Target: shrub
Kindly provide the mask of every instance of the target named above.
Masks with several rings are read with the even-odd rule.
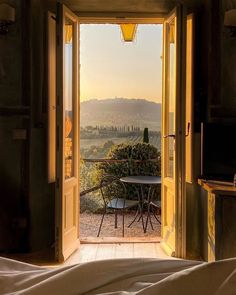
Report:
[[[94,192],[81,197],[80,200],[80,213],[86,212],[95,213],[101,213],[101,211],[103,207],[103,203],[101,197],[99,193],[99,191],[95,192]]]
[[[160,157],[160,153],[157,148],[150,144],[144,143],[137,143],[133,145],[129,144],[121,144],[113,146],[108,153],[107,157],[111,159],[115,159],[119,160],[126,159],[129,161],[122,163],[101,163],[97,165],[97,177],[101,178],[103,174],[115,175],[120,178],[121,177],[133,175],[160,176],[161,172]],[[137,186],[131,185],[130,184],[127,188],[129,198],[133,199],[137,199],[137,194],[136,190]],[[134,160],[140,160],[145,161],[140,163],[135,162]],[[146,161],[144,160],[156,159],[156,161]]]
[[[97,185],[97,172],[96,168],[93,163],[84,162],[83,160],[80,160],[80,191],[82,191]]]

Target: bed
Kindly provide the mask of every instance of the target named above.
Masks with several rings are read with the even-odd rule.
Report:
[[[118,259],[98,261],[91,262],[69,266],[54,268],[46,268],[28,264],[5,258],[0,258],[0,294],[22,294],[41,295],[54,294],[58,295],[91,294],[109,294],[132,295],[137,294],[160,295],[193,295],[197,294],[206,295],[210,294],[221,295],[231,295],[236,294],[236,258],[210,263],[206,263],[184,260],[146,259]]]

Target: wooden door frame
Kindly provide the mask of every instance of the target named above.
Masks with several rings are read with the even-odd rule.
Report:
[[[55,233],[55,256],[58,261],[63,261],[67,259],[72,252],[74,250],[79,247],[79,227],[77,223],[77,238],[69,248],[65,249],[64,246],[64,239],[63,224],[65,218],[64,205],[64,195],[65,189],[68,185],[69,182],[76,185],[77,183],[77,200],[74,205],[76,211],[75,215],[80,214],[78,213],[79,207],[79,154],[79,133],[80,131],[78,127],[80,111],[79,110],[80,105],[78,101],[79,99],[79,80],[74,83],[72,85],[74,119],[73,132],[78,136],[74,136],[73,147],[73,152],[74,162],[77,164],[73,168],[73,176],[69,179],[65,179],[65,160],[64,156],[65,142],[65,114],[64,97],[65,91],[64,86],[64,57],[65,59],[64,51],[65,33],[64,28],[65,24],[64,15],[67,15],[74,23],[78,22],[77,16],[73,13],[65,5],[58,7],[56,35],[57,41],[57,60],[56,79],[56,91],[57,95],[56,102],[57,113],[56,120],[56,130],[57,136],[56,148],[57,146],[56,155],[56,173],[57,177],[56,182],[56,191],[55,222],[56,226]],[[73,80],[75,76],[79,79],[79,44],[74,41],[73,48]],[[78,25],[74,25],[73,36],[75,40],[79,40],[79,30]],[[63,81],[62,84],[58,81]],[[58,37],[62,37],[62,40]]]
[[[161,157],[162,161],[162,170],[161,174],[162,178],[162,212],[166,211],[165,210],[165,205],[164,186],[169,188],[173,191],[175,200],[175,204],[174,209],[176,214],[178,211],[176,204],[178,204],[177,200],[176,189],[176,181],[173,180],[176,178],[176,156],[174,152],[174,159],[173,164],[175,164],[173,168],[173,177],[169,177],[165,175],[168,170],[168,162],[164,159],[167,154],[167,145],[166,140],[163,136],[167,136],[169,132],[168,131],[168,118],[164,115],[169,108],[169,103],[166,98],[168,97],[169,93],[169,79],[166,77],[169,77],[170,51],[169,46],[166,46],[168,41],[167,38],[167,25],[174,21],[177,13],[175,8],[168,15],[165,19],[163,26],[163,63],[162,86],[163,92],[162,97],[162,153]],[[175,249],[170,248],[164,237],[164,226],[166,222],[164,213],[161,217],[162,219],[162,229],[161,227],[162,232],[161,234],[163,239],[161,243],[164,250],[169,256],[176,256],[176,248],[178,243],[176,237],[176,217],[174,222],[175,232]],[[176,122],[176,107],[174,111],[175,113],[174,119]],[[176,33],[176,29],[177,25],[175,22],[175,35]],[[175,70],[175,76],[177,76],[176,69]],[[175,58],[177,61],[177,54]],[[177,95],[175,95],[175,96],[177,100]],[[176,143],[176,139],[174,143]],[[175,67],[176,68],[177,62]]]
[[[175,256],[181,258],[186,258],[186,190],[185,167],[185,90],[186,92],[185,83],[186,68],[185,63],[186,48],[185,27],[186,22],[185,15],[185,11],[182,5],[179,5],[171,11],[166,20],[169,22],[176,17],[176,39],[179,44],[176,49],[176,77],[181,77],[180,82],[176,84],[176,101],[179,102],[175,108],[175,112],[179,119],[174,121],[178,124],[176,124],[175,137],[175,145],[181,147],[177,149],[178,153],[175,153],[175,163],[178,163],[174,168],[174,176],[176,179],[175,184],[170,178],[170,184],[176,186],[173,188],[175,195],[175,237]],[[163,64],[163,90],[162,115],[166,108],[165,104],[166,90],[166,82],[165,78],[166,74],[166,69]],[[167,52],[165,52],[166,32],[165,24],[163,27],[163,59],[168,58]],[[163,247],[167,253],[171,254],[171,250],[164,242]],[[166,122],[163,122],[162,129],[162,134],[164,134]],[[162,168],[162,175],[164,175],[164,168],[166,168],[166,163],[163,163]],[[162,141],[162,154],[164,151],[164,141]],[[162,118],[164,118],[163,114]]]
[[[178,156],[178,160],[180,164],[178,174],[178,180],[181,180],[177,182],[176,197],[176,225],[176,256],[184,258],[186,257],[186,197],[185,178],[183,182],[182,179],[185,174],[185,149],[182,149]],[[79,21],[79,25],[86,24],[118,24],[127,23],[150,24],[163,24],[166,18],[167,14],[143,14],[135,13],[129,14],[121,13],[115,15],[111,13],[77,13]],[[177,92],[179,98],[184,97],[185,89],[185,73],[186,72],[182,71],[179,73],[181,77],[181,84]],[[185,60],[183,57],[185,53],[184,46],[181,45],[181,49],[177,56],[177,62],[180,63],[182,62],[182,69],[185,69]],[[182,106],[178,113],[179,114],[185,114],[185,104],[182,103]],[[182,22],[181,28],[184,29],[184,21],[182,17],[176,21]],[[184,146],[183,142],[186,138],[182,136],[181,139],[181,145]],[[183,120],[185,125],[185,116],[181,115],[181,123]],[[178,39],[182,33],[183,32],[178,32]],[[186,131],[180,130],[180,133]],[[164,37],[164,29],[163,31],[163,39]],[[182,40],[183,43],[187,40]],[[179,9],[178,7],[175,9]]]
[[[181,147],[177,156],[179,162],[177,174],[178,179],[177,182],[177,193],[176,198],[177,204],[176,208],[178,211],[176,215],[177,219],[176,230],[177,228],[176,237],[176,256],[182,258],[186,258],[186,181],[185,172],[186,168],[185,161],[186,154],[185,145],[186,140],[185,137],[186,132],[185,128],[186,124],[186,42],[187,16],[186,11],[184,6],[181,5],[176,8],[179,10],[180,18],[177,18],[178,25],[180,29],[177,33],[177,37],[180,43],[180,48],[179,53],[177,50],[177,60],[179,72],[177,74],[181,77],[180,81],[179,88],[177,88],[177,98],[181,102],[177,111],[180,117],[180,126],[178,139]],[[178,144],[178,142],[175,143]]]

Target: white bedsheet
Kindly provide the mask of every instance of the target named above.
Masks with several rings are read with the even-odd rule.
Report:
[[[173,295],[208,295],[212,294],[219,295],[236,295],[236,259],[223,260],[215,263],[204,263],[182,260],[144,259],[121,259],[98,261],[53,269],[48,269],[4,258],[0,258],[0,294],[48,295],[96,294],[124,294]]]

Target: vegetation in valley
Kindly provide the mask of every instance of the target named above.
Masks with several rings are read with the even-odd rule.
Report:
[[[80,153],[81,160],[80,167],[80,192],[96,186],[99,184],[102,174],[112,174],[119,177],[131,175],[160,175],[161,127],[161,104],[156,103],[141,99],[133,99],[115,98],[117,99],[93,100],[86,101],[81,103]],[[88,210],[94,212],[100,211],[101,205],[101,199],[99,190],[81,197],[81,211]],[[90,163],[85,159],[126,159],[126,163]],[[131,186],[128,193],[135,198],[134,190]],[[134,160],[141,160],[144,162],[138,163]],[[145,160],[155,159],[155,161],[147,161]]]

